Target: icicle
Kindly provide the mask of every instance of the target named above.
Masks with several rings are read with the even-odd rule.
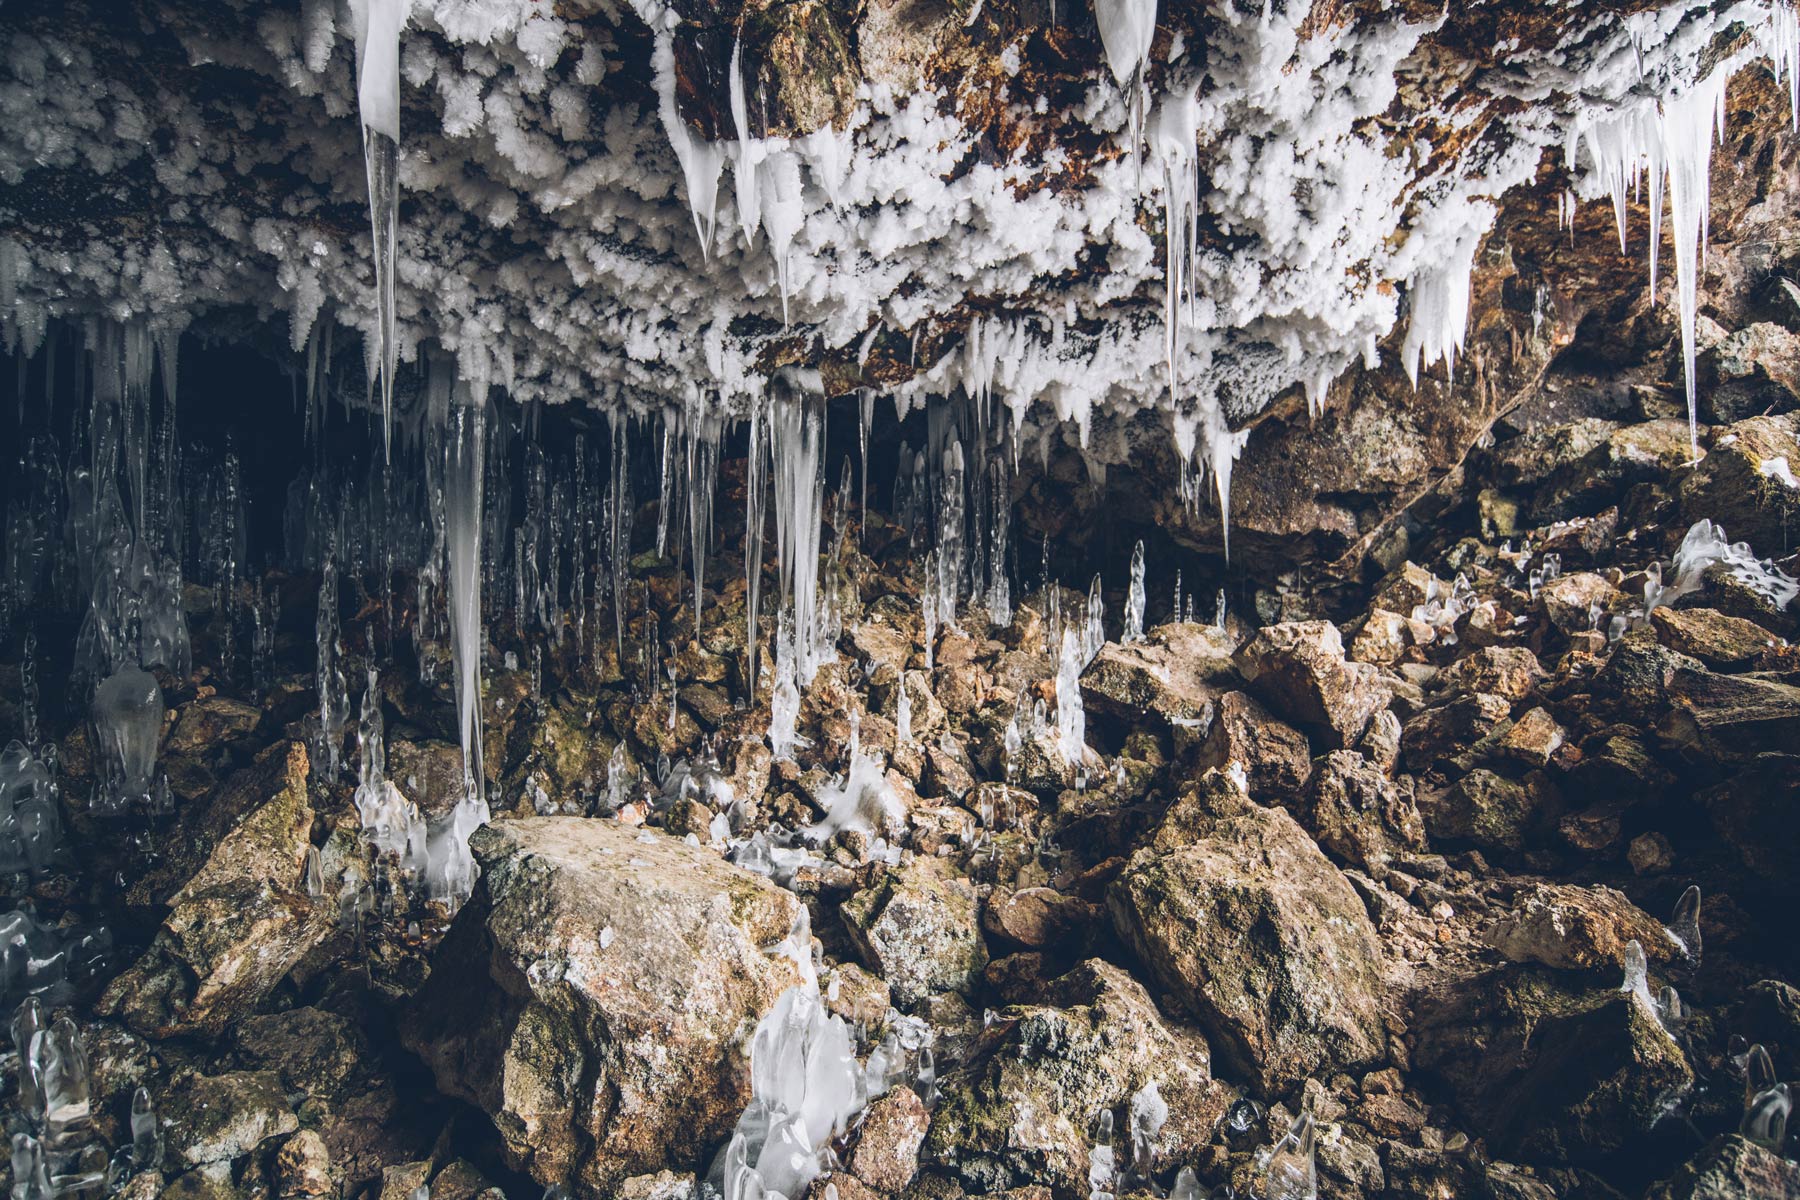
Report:
[[[1131,110],[1131,152],[1135,155],[1142,140],[1143,68],[1155,36],[1157,0],[1095,0],[1095,17],[1110,72],[1119,86],[1127,91],[1127,103]]]
[[[481,621],[481,541],[483,506],[483,471],[486,454],[486,420],[483,402],[474,396],[466,383],[458,383],[445,444],[445,511],[449,569],[448,586],[458,723],[464,769],[476,800],[484,795],[480,675],[483,640]]]
[[[1660,129],[1663,160],[1667,163],[1669,208],[1675,252],[1680,330],[1692,453],[1698,457],[1695,373],[1698,280],[1706,242],[1706,227],[1710,201],[1710,162],[1714,138],[1723,132],[1726,71],[1722,67],[1684,96],[1663,100]]]
[[[696,137],[678,113],[676,101],[676,81],[672,35],[667,29],[657,29],[655,36],[652,64],[659,115],[683,174],[690,210],[701,245],[704,260],[709,260],[714,241],[719,178],[723,167],[725,146]]]
[[[744,556],[747,587],[746,621],[747,683],[748,698],[753,704],[759,685],[758,664],[760,651],[758,636],[763,544],[765,528],[766,487],[763,476],[765,429],[761,416],[761,406],[753,404],[751,408],[746,469],[746,523]]]
[[[1493,212],[1487,207],[1488,221],[1477,222],[1462,231],[1441,255],[1427,258],[1411,278],[1409,324],[1400,355],[1412,385],[1417,386],[1421,357],[1426,367],[1443,361],[1447,380],[1453,378],[1455,357],[1464,345],[1467,329],[1474,258]]]
[[[1085,744],[1085,717],[1079,687],[1079,679],[1085,660],[1080,637],[1073,628],[1065,628],[1062,633],[1058,672],[1055,682],[1055,694],[1057,705],[1057,731],[1064,756],[1071,765],[1078,765],[1081,761]]]
[[[358,96],[368,184],[376,292],[383,415],[384,455],[391,459],[392,392],[398,357],[395,297],[399,135],[399,39],[407,19],[411,0],[355,0],[358,20],[359,75]]]
[[[819,665],[834,652],[822,639],[819,600],[820,537],[823,502],[823,414],[797,379],[779,374],[773,382],[769,424],[778,559],[784,609],[792,614],[798,685],[809,685]]]

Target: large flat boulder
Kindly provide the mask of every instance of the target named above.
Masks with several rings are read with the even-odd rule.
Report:
[[[545,817],[499,821],[476,832],[470,843],[483,875],[437,953],[430,977],[402,1026],[403,1041],[430,1065],[440,1090],[471,1102],[492,1117],[511,1165],[545,1184],[559,1183],[588,1194],[608,1194],[622,1179],[673,1165],[692,1168],[727,1135],[750,1098],[747,1035],[797,976],[793,964],[764,952],[788,934],[801,908],[794,896],[705,849],[607,820]]]

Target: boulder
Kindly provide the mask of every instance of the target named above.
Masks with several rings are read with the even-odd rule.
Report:
[[[1247,692],[1233,691],[1221,695],[1216,703],[1213,722],[1194,762],[1200,770],[1237,763],[1244,769],[1252,796],[1273,802],[1300,795],[1314,769],[1306,736],[1279,719]]]
[[[1672,650],[1695,657],[1711,668],[1726,671],[1746,669],[1771,650],[1777,641],[1773,635],[1753,621],[1726,615],[1710,608],[1673,608],[1662,606],[1651,611],[1650,619],[1659,641]]]
[[[1716,436],[1706,456],[1687,473],[1676,488],[1683,520],[1690,524],[1708,518],[1723,528],[1731,539],[1747,541],[1761,557],[1783,555],[1790,551],[1792,516],[1800,507],[1800,485],[1794,472],[1800,471],[1800,413],[1771,417],[1755,416],[1727,427]]]
[[[1470,843],[1484,849],[1517,851],[1523,848],[1526,832],[1539,799],[1531,788],[1485,769],[1476,769],[1443,791],[1421,797],[1420,809],[1426,829],[1434,841]]]
[[[474,1104],[492,1118],[509,1164],[539,1181],[603,1193],[627,1177],[671,1166],[692,1167],[727,1134],[749,1100],[746,1035],[796,977],[792,963],[764,952],[787,935],[801,912],[797,899],[760,876],[726,863],[715,852],[604,820],[548,817],[495,822],[470,838],[482,877],[437,952],[431,975],[401,1026],[402,1039],[432,1070],[440,1090]]]
[[[1633,1147],[1652,1145],[1660,1135],[1651,1131],[1667,1099],[1691,1086],[1694,1075],[1682,1052],[1642,1000],[1611,987],[1575,991],[1539,968],[1504,965],[1423,992],[1413,1011],[1410,1033],[1412,1069],[1440,1080],[1495,1156],[1549,1164],[1597,1164]]]
[[[1232,658],[1233,640],[1228,633],[1206,624],[1184,622],[1161,625],[1149,630],[1144,641],[1130,644],[1105,643],[1082,674],[1080,684],[1084,704],[1094,711],[1135,723],[1150,714],[1171,727],[1189,726],[1204,719],[1220,690],[1236,682]]]
[[[895,1005],[908,1011],[936,992],[965,990],[988,962],[979,924],[979,905],[973,889],[942,859],[918,858],[905,867],[884,873],[875,883],[844,902],[840,910],[861,962],[888,982]]]
[[[1211,1077],[1206,1042],[1191,1030],[1167,1022],[1141,984],[1117,966],[1091,959],[1049,984],[1026,1002],[1001,1009],[987,1026],[970,1066],[947,1079],[925,1143],[924,1159],[955,1174],[978,1196],[1030,1184],[1047,1184],[1059,1194],[1086,1194],[1091,1123],[1100,1111],[1112,1111],[1121,1130],[1129,1097],[1154,1082],[1171,1115],[1159,1138],[1165,1161],[1187,1158],[1209,1142],[1230,1093]]]
[[[1739,421],[1769,411],[1791,409],[1800,399],[1800,335],[1770,321],[1754,322],[1730,333],[1697,356],[1696,369],[1703,420],[1718,424]]]
[[[109,987],[99,1003],[100,1012],[117,1015],[147,1037],[193,1032],[218,1033],[255,1008],[310,951],[336,929],[335,907],[306,895],[301,879],[313,821],[307,793],[308,757],[300,742],[288,742],[271,749],[256,769],[255,780],[264,798],[221,839],[198,872],[170,899],[170,910],[144,955]]]
[[[1562,970],[1623,971],[1627,944],[1635,939],[1652,962],[1669,961],[1679,956],[1680,947],[1662,925],[1612,888],[1539,883],[1528,886],[1515,897],[1511,909],[1486,932],[1485,942],[1513,962],[1531,962]]]
[[[1376,666],[1347,661],[1338,628],[1327,621],[1301,621],[1266,626],[1238,653],[1238,667],[1253,691],[1279,713],[1317,732],[1328,748],[1343,748],[1354,744],[1361,737],[1374,713],[1386,707],[1391,695]]]
[[[1721,762],[1745,761],[1761,754],[1789,752],[1800,740],[1800,687],[1752,676],[1723,675],[1701,669],[1677,668],[1666,674],[1665,701],[1668,706],[1658,723],[1658,732],[1671,744],[1696,757]]]
[[[233,1161],[247,1155],[266,1140],[292,1133],[299,1128],[299,1120],[289,1107],[279,1079],[273,1072],[232,1072],[212,1076],[192,1074],[178,1081],[158,1103],[158,1114],[165,1138],[166,1152],[172,1162],[196,1167]]]
[[[864,1113],[856,1143],[847,1164],[851,1173],[871,1187],[885,1193],[900,1193],[910,1184],[918,1168],[919,1154],[930,1123],[930,1114],[915,1092],[906,1087],[899,1087],[874,1101]]]
[[[1218,1055],[1261,1096],[1274,1097],[1312,1073],[1370,1065],[1383,1057],[1381,946],[1355,890],[1285,810],[1253,808],[1217,821],[1195,844],[1164,853],[1142,851],[1108,889],[1107,900],[1116,930],[1163,988],[1195,1016]]]
[[[1421,849],[1424,844],[1424,828],[1411,795],[1385,776],[1372,762],[1355,752],[1336,751],[1322,759],[1310,787],[1310,829],[1324,850],[1356,866],[1379,875],[1398,852]]]
[[[1733,1133],[1717,1138],[1667,1180],[1652,1188],[1645,1200],[1800,1200],[1800,1164]]]
[[[1437,678],[1436,685],[1451,692],[1492,694],[1516,701],[1528,696],[1544,674],[1535,655],[1525,647],[1483,647],[1447,667]]]

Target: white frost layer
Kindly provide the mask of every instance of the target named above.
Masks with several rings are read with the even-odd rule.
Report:
[[[395,257],[396,353],[410,363],[433,340],[456,356],[461,377],[506,382],[519,399],[742,410],[765,392],[756,361],[785,321],[819,348],[855,350],[878,328],[900,337],[960,330],[966,300],[980,299],[1007,342],[990,375],[1016,420],[1072,421],[1085,437],[1097,414],[1155,408],[1208,435],[1189,439],[1215,484],[1231,457],[1231,427],[1298,382],[1313,392],[1389,333],[1398,315],[1394,285],[1457,295],[1441,264],[1490,224],[1493,198],[1532,177],[1544,149],[1610,115],[1696,86],[1705,49],[1735,25],[1756,33],[1792,85],[1793,9],[1747,0],[1720,9],[1683,2],[1623,19],[1595,13],[1553,50],[1484,74],[1469,87],[1532,101],[1458,155],[1398,154],[1388,120],[1409,58],[1430,28],[1374,19],[1304,37],[1299,4],[1223,23],[1203,54],[1173,48],[1146,163],[1132,155],[1095,164],[1080,188],[1038,186],[1068,166],[1054,134],[1075,125],[1118,137],[1132,119],[1132,99],[1102,80],[1068,110],[1014,94],[1020,120],[1052,133],[1045,156],[996,158],[940,94],[865,84],[848,130],[782,145],[748,136],[712,146],[677,132],[668,12],[654,0],[614,17],[577,2],[580,25],[528,0],[416,0],[397,64],[409,110],[438,114],[407,129],[397,172],[407,214]],[[156,90],[107,69],[117,49],[95,30],[21,32],[0,56],[0,182],[17,185],[39,170],[115,173],[144,162],[180,236],[62,242],[62,227],[19,221],[0,242],[0,338],[36,345],[49,317],[106,312],[178,328],[209,307],[231,303],[290,318],[297,345],[321,317],[376,335],[381,324],[366,242],[345,239],[335,213],[364,197],[358,118],[385,123],[386,78],[367,96],[333,4],[309,0],[294,11],[271,8],[166,28],[191,59],[268,80],[255,122],[220,121],[215,101]],[[659,32],[645,104],[592,102],[626,64],[608,20]],[[963,355],[952,350],[895,393],[902,408],[961,385]],[[301,183],[264,212],[238,207],[250,174]],[[1454,346],[1454,322],[1441,304],[1418,355]],[[1413,98],[1407,117],[1456,124],[1481,110],[1420,112]],[[1114,30],[1155,28],[1135,0]],[[725,158],[735,163],[736,191],[718,188]],[[1178,226],[1165,237],[1144,208]],[[1611,193],[1599,178],[1582,195]]]

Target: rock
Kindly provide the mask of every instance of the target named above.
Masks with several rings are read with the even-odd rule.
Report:
[[[1299,795],[1314,769],[1306,736],[1275,717],[1251,695],[1237,690],[1222,694],[1216,704],[1212,724],[1194,762],[1198,769],[1223,768],[1235,762],[1244,768],[1251,794],[1271,801]]]
[[[171,755],[191,755],[215,753],[252,732],[260,721],[261,709],[242,701],[219,695],[214,695],[195,700],[184,708],[164,744],[163,751]]]
[[[1623,599],[1621,593],[1603,576],[1589,572],[1577,572],[1561,576],[1542,585],[1538,594],[1538,602],[1551,623],[1564,634],[1595,630],[1597,613],[1600,631],[1605,632],[1610,615]]]
[[[377,1200],[410,1200],[419,1188],[427,1186],[432,1174],[433,1164],[427,1160],[390,1165],[384,1168]]]
[[[910,1184],[918,1168],[919,1153],[930,1123],[930,1115],[917,1095],[903,1085],[874,1101],[865,1112],[856,1144],[847,1163],[850,1172],[872,1188],[889,1193],[900,1193]]]
[[[1627,848],[1627,860],[1635,875],[1643,876],[1660,874],[1668,870],[1673,863],[1674,857],[1672,846],[1663,834],[1655,832],[1647,832],[1633,839]]]
[[[1558,470],[1577,462],[1605,444],[1622,427],[1616,422],[1593,417],[1585,417],[1515,437],[1497,445],[1487,454],[1497,478],[1506,488],[1538,484]]]
[[[1537,798],[1532,789],[1484,769],[1476,769],[1443,791],[1421,798],[1419,809],[1427,832],[1434,841],[1468,842],[1484,849],[1518,851],[1524,847],[1526,831],[1537,807]]]
[[[1675,487],[1683,519],[1690,524],[1706,518],[1716,522],[1734,540],[1747,541],[1760,556],[1787,554],[1790,548],[1792,516],[1800,507],[1800,487],[1793,472],[1800,469],[1800,413],[1770,417],[1756,416],[1727,427],[1716,436],[1708,453]]]
[[[1600,442],[1575,461],[1559,466],[1534,493],[1531,505],[1532,519],[1541,525],[1594,513],[1635,483],[1655,482],[1688,463],[1692,456],[1689,426],[1684,419],[1666,418],[1635,425],[1611,428]]]
[[[1166,1161],[1184,1160],[1208,1143],[1230,1093],[1211,1078],[1206,1043],[1192,1031],[1166,1022],[1144,988],[1122,968],[1091,959],[1048,985],[1030,1002],[999,1010],[968,1068],[947,1079],[926,1140],[924,1160],[953,1172],[977,1195],[988,1195],[1036,1181],[1063,1193],[1086,1193],[1091,1119],[1102,1109],[1120,1113],[1130,1096],[1154,1081],[1171,1114],[1159,1138]]]
[[[699,1166],[697,1156],[724,1138],[749,1099],[745,1035],[796,977],[791,964],[763,952],[788,934],[801,911],[795,898],[763,878],[678,840],[600,820],[550,817],[495,821],[470,839],[483,875],[435,956],[432,973],[401,1028],[402,1041],[430,1066],[440,1090],[474,1104],[493,1117],[508,1163],[538,1180],[605,1192],[626,1177],[672,1166]]]
[[[879,1027],[891,1003],[890,991],[886,982],[870,974],[854,962],[834,964],[820,980],[826,1009],[854,1024],[859,1023],[869,1028]]]
[[[1080,683],[1084,704],[1093,711],[1136,723],[1149,713],[1173,728],[1205,719],[1219,690],[1236,682],[1232,656],[1234,641],[1226,632],[1205,624],[1182,622],[1152,627],[1144,641],[1128,645],[1106,642],[1083,672]]]
[[[1696,371],[1702,419],[1713,424],[1724,424],[1792,407],[1800,400],[1800,335],[1772,322],[1756,322],[1732,332],[1697,356]]]
[[[1714,669],[1726,671],[1746,669],[1771,649],[1776,640],[1767,630],[1753,621],[1727,615],[1708,608],[1673,608],[1662,606],[1651,611],[1650,619],[1659,641],[1675,651],[1693,656]]]
[[[1645,1200],[1795,1200],[1800,1197],[1800,1164],[1732,1133],[1717,1138],[1664,1182],[1652,1187]]]
[[[474,1166],[465,1160],[458,1159],[443,1167],[431,1181],[431,1200],[474,1200],[490,1190],[491,1185],[485,1176]],[[620,1185],[620,1195],[629,1194],[629,1190],[636,1180],[628,1180]],[[661,1172],[660,1176],[675,1178],[670,1172]]]
[[[1436,685],[1450,692],[1494,694],[1515,701],[1527,697],[1544,674],[1535,655],[1523,647],[1484,647],[1459,660],[1447,668],[1437,677]]]
[[[1373,665],[1346,661],[1339,631],[1328,621],[1304,621],[1265,626],[1238,654],[1238,665],[1253,690],[1276,711],[1317,731],[1329,749],[1345,748],[1360,739],[1374,713],[1386,707],[1390,692]]]
[[[1642,1002],[1611,987],[1572,992],[1538,969],[1504,965],[1429,991],[1415,1005],[1411,1025],[1413,1070],[1439,1078],[1495,1155],[1542,1163],[1597,1164],[1634,1146],[1650,1147],[1660,1135],[1651,1131],[1667,1098],[1691,1086],[1694,1075],[1678,1046]]]
[[[1310,790],[1310,829],[1324,850],[1354,865],[1376,873],[1384,871],[1395,853],[1424,847],[1424,828],[1412,798],[1365,758],[1353,752],[1335,751],[1322,760]]]
[[[840,911],[862,962],[888,982],[895,1005],[908,1011],[935,992],[965,990],[988,962],[979,926],[978,902],[971,887],[942,859],[916,859],[912,864],[883,874],[877,882],[844,902]]]
[[[1498,758],[1530,768],[1542,768],[1565,742],[1566,733],[1548,711],[1540,707],[1528,710],[1509,726],[1494,742],[1492,751]]]
[[[1696,798],[1710,817],[1713,828],[1746,868],[1763,886],[1785,895],[1800,891],[1800,877],[1794,866],[1800,859],[1800,824],[1793,816],[1800,801],[1800,755],[1768,754],[1758,757],[1729,780],[1698,792]]]
[[[276,1194],[284,1200],[330,1195],[336,1187],[331,1177],[330,1154],[323,1139],[314,1130],[302,1129],[289,1138],[277,1154],[275,1172]]]
[[[1387,1041],[1381,1015],[1380,945],[1356,891],[1286,812],[1277,809],[1256,808],[1218,821],[1209,834],[1191,846],[1165,853],[1141,852],[1106,892],[1115,929],[1161,985],[1195,1016],[1219,1056],[1261,1096],[1276,1096],[1311,1073],[1370,1065],[1380,1060]]]
[[[621,1182],[613,1194],[611,1200],[691,1200],[696,1194],[696,1181],[692,1174],[680,1174],[666,1169],[654,1173],[635,1176]],[[437,1196],[438,1188],[434,1182],[433,1197]]]
[[[213,1076],[190,1074],[176,1083],[158,1102],[158,1115],[164,1130],[166,1153],[173,1162],[195,1167],[240,1159],[268,1139],[295,1132],[300,1123],[288,1105],[278,1078],[271,1072],[232,1072]]]
[[[1760,980],[1746,989],[1732,1028],[1743,1035],[1749,1043],[1765,1045],[1776,1068],[1778,1078],[1789,1079],[1800,1073],[1800,990],[1782,980]]]
[[[1095,907],[1086,901],[1048,887],[1030,887],[1014,891],[995,890],[983,909],[983,925],[991,932],[1031,948],[1048,948],[1077,929],[1093,921],[1097,915]]]
[[[313,1007],[301,1007],[278,1013],[243,1017],[232,1029],[240,1060],[252,1069],[277,1071],[285,1088],[331,1105],[342,1098],[348,1085],[362,1073],[371,1051],[357,1026],[341,1015]]]
[[[171,909],[143,957],[110,986],[99,1003],[101,1012],[118,1015],[144,1035],[162,1037],[181,1032],[218,1032],[262,1001],[290,970],[335,930],[335,909],[304,894],[301,876],[313,818],[307,795],[308,758],[304,746],[292,741],[269,752],[258,768],[267,798],[220,841],[202,868],[170,900]]]
[[[1622,894],[1610,888],[1537,883],[1527,887],[1515,898],[1511,910],[1486,931],[1485,942],[1513,962],[1536,962],[1556,969],[1623,972],[1626,943],[1636,939],[1651,962],[1668,962],[1679,954],[1679,946],[1659,922],[1635,906]]]
[[[1720,762],[1744,761],[1760,754],[1787,752],[1800,740],[1800,688],[1760,677],[1724,675],[1698,669],[1677,668],[1667,673],[1665,699],[1668,707],[1658,724],[1658,732],[1670,743],[1698,757]]]
[[[1390,665],[1400,660],[1413,643],[1408,618],[1377,606],[1370,611],[1352,639],[1349,656],[1353,661],[1382,665]]]
[[[1511,704],[1502,697],[1477,694],[1462,697],[1418,714],[1404,723],[1400,741],[1402,761],[1409,770],[1423,773],[1444,760],[1460,754],[1469,747],[1487,737],[1511,711]]]

